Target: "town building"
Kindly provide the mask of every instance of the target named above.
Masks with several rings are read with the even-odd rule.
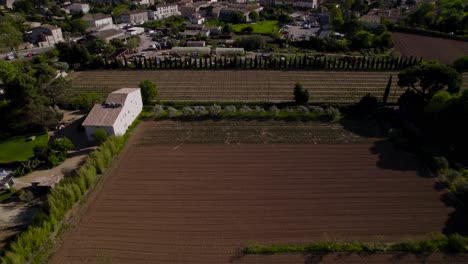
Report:
[[[88,13],[90,9],[90,8],[89,4],[81,3],[76,3],[68,6],[67,8],[70,12],[71,13],[78,13],[82,12],[84,14]]]
[[[96,104],[92,109],[82,124],[85,129],[87,137],[90,141],[94,140],[93,135],[96,130],[101,129],[105,130],[108,135],[124,135],[128,128],[134,121],[142,111],[143,106],[141,93],[139,88],[123,88],[109,94],[104,104]]]
[[[0,6],[3,6],[4,8],[11,9],[13,8],[13,5],[16,0],[0,0]]]
[[[114,28],[112,17],[109,15],[104,14],[100,13],[97,13],[93,14],[87,14],[81,18],[88,23],[89,30],[92,31],[98,31],[112,29]]]
[[[132,3],[132,4],[145,5],[151,5],[155,4],[155,0],[133,0]]]
[[[187,41],[186,46],[189,47],[204,47],[206,46],[205,41]]]
[[[123,14],[119,17],[119,21],[120,23],[133,24],[141,24],[149,20],[148,18],[148,14],[147,10],[133,10]]]
[[[26,31],[25,37],[29,42],[40,47],[47,47],[55,45],[57,43],[65,41],[62,34],[62,31],[60,27],[44,24],[34,28],[27,32]]]
[[[108,43],[112,40],[115,39],[126,39],[125,32],[126,31],[114,29],[109,29],[107,30],[102,30],[91,34],[91,37],[98,38],[96,39],[101,39]]]
[[[167,18],[171,16],[173,16],[180,15],[177,4],[161,4],[155,6],[155,10],[152,10],[148,11],[148,13],[149,19],[154,20],[158,20]]]

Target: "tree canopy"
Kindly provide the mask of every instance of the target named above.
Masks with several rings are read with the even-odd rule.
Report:
[[[454,69],[448,66],[437,63],[428,63],[426,64],[418,65],[405,69],[398,74],[398,86],[409,88],[422,95],[425,99],[429,99],[437,92],[445,89],[450,93],[459,93],[462,82],[462,76]]]

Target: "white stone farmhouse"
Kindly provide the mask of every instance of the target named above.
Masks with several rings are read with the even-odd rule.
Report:
[[[93,133],[98,129],[102,129],[106,131],[108,135],[123,135],[140,113],[142,110],[143,106],[141,93],[139,88],[123,88],[109,94],[104,104],[96,104],[86,118],[83,123],[87,136],[90,141],[94,140]]]

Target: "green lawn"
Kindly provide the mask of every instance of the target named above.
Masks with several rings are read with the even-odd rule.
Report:
[[[35,140],[31,141],[26,140],[32,135],[27,135],[15,137],[0,141],[0,163],[8,163],[18,161],[26,161],[33,156],[33,151],[34,147],[41,144],[45,146],[48,142],[48,137],[47,133],[36,135]]]
[[[278,34],[279,29],[278,25],[278,21],[262,21],[257,23],[249,24],[239,24],[233,25],[233,30],[237,33],[241,33],[242,29],[250,25],[253,29],[253,33],[260,34]]]

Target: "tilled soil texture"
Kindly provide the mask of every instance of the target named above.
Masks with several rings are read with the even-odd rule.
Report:
[[[392,33],[394,45],[394,49],[398,51],[403,56],[411,57],[410,56],[419,58],[421,57],[425,60],[431,60],[435,59],[446,64],[452,64],[455,59],[468,54],[468,42],[448,39],[425,36],[403,33],[394,32]]]
[[[452,211],[441,200],[442,193],[434,188],[435,180],[423,177],[419,162],[411,156],[394,150],[387,143],[361,144],[155,144],[142,145],[138,142],[152,131],[143,123],[130,141],[119,162],[107,175],[101,190],[95,195],[81,221],[67,237],[51,263],[289,263],[315,263],[304,261],[305,256],[243,256],[239,254],[239,248],[252,244],[282,244],[332,240],[393,241],[408,238],[423,238],[429,233],[442,231]],[[385,261],[389,255],[370,259]],[[359,263],[359,258],[351,257],[350,262]],[[160,133],[159,137],[171,137],[171,134]],[[329,255],[329,262],[334,262],[334,255]],[[409,262],[418,258],[408,257]]]
[[[73,89],[77,92],[95,92],[104,96],[110,92],[125,87],[137,87],[138,83],[147,79],[152,80],[157,85],[160,100],[194,101],[261,102],[293,101],[293,88],[296,82],[300,82],[310,93],[310,101],[320,103],[348,103],[357,102],[368,93],[382,99],[390,75],[393,75],[392,89],[389,98],[389,102],[396,102],[399,96],[405,90],[397,87],[397,72],[358,72],[306,71],[276,71],[254,70],[248,71],[244,70],[196,71],[179,71],[175,70],[165,71],[135,70],[133,71],[96,71],[76,72],[70,75],[69,79],[72,80]]]

